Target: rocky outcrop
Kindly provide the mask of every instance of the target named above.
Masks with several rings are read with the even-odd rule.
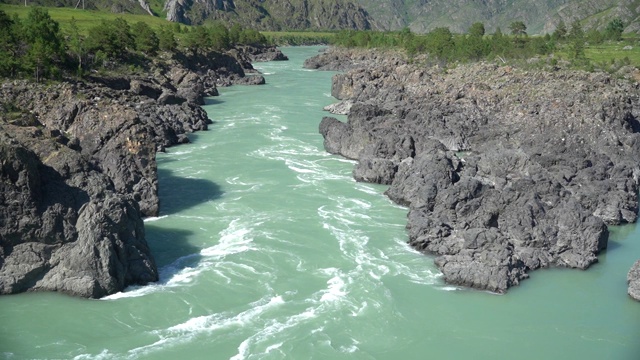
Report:
[[[638,260],[632,267],[629,272],[627,277],[628,285],[628,294],[634,299],[640,301],[640,260]]]
[[[154,16],[153,12],[150,7],[150,6],[147,1],[148,0],[138,0],[140,7],[148,14],[152,16]]]
[[[275,61],[285,61],[289,58],[281,52],[278,48],[271,46],[258,46],[244,45],[238,47],[238,51],[248,58],[252,63],[258,62]]]
[[[49,85],[36,84],[26,81],[5,81],[0,88],[0,214],[0,295],[29,291],[58,291],[85,297],[98,298],[121,290],[130,284],[144,284],[158,280],[157,270],[146,241],[142,217],[158,215],[156,152],[173,145],[188,142],[187,133],[206,129],[210,121],[201,106],[204,96],[217,94],[217,86],[242,82],[249,83],[264,81],[260,74],[244,81],[245,70],[234,56],[212,53],[195,56],[180,55],[157,60],[145,76],[92,77],[82,82],[65,82]]]
[[[346,124],[330,117],[323,119],[320,126],[327,151],[358,160],[354,173],[355,179],[391,185],[386,193],[392,200],[409,207],[408,222],[409,243],[417,249],[436,255],[435,262],[449,283],[500,292],[518,284],[531,270],[553,266],[585,269],[597,261],[597,254],[606,248],[608,239],[607,224],[636,222],[640,143],[640,90],[635,82],[617,79],[605,74],[574,71],[528,71],[492,64],[472,64],[446,70],[410,65],[396,56],[360,55],[345,52],[322,54],[326,58],[346,56],[348,62],[361,64],[347,73],[333,76],[332,96],[354,102]],[[320,60],[309,61],[325,66]]]

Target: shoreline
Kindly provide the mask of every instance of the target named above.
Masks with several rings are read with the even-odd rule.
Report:
[[[206,130],[211,122],[203,108],[204,96],[217,96],[217,87],[235,84],[260,85],[265,79],[252,68],[250,61],[287,60],[275,47],[254,48],[243,46],[225,53],[161,56],[143,73],[115,76],[91,75],[86,81],[66,81],[52,85],[36,84],[22,80],[6,80],[0,88],[3,99],[0,144],[2,148],[2,191],[0,224],[0,295],[30,291],[58,291],[81,297],[98,298],[121,291],[128,285],[144,284],[158,280],[157,268],[145,238],[143,219],[158,215],[156,153],[168,147],[188,142],[187,133]]]
[[[408,62],[398,53],[333,48],[305,62],[307,68],[347,71],[333,77],[332,94],[339,102],[326,110],[349,115],[347,123],[326,116],[319,126],[327,152],[359,161],[353,172],[355,180],[390,185],[385,193],[392,201],[408,207],[409,244],[416,249],[436,256],[435,263],[443,273],[446,283],[503,293],[528,277],[529,272],[539,268],[566,267],[585,269],[597,261],[597,254],[606,248],[608,240],[607,224],[635,223],[638,209],[638,177],[640,166],[634,158],[640,151],[638,131],[640,96],[636,82],[617,79],[606,74],[575,71],[528,71],[505,65],[479,63],[458,65],[454,68],[424,67]],[[629,294],[637,300],[637,276],[629,272]]]

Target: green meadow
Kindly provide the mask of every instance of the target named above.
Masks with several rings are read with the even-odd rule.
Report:
[[[72,18],[75,18],[77,25],[81,32],[86,32],[89,28],[94,26],[102,20],[113,20],[117,18],[123,18],[130,23],[133,23],[141,21],[154,28],[172,24],[172,23],[163,18],[148,15],[130,14],[123,13],[117,14],[108,12],[59,7],[43,7],[49,14],[51,18],[60,23],[61,29],[66,30]],[[31,7],[27,6],[8,5],[0,3],[0,9],[10,15],[17,14],[20,18],[25,18]]]

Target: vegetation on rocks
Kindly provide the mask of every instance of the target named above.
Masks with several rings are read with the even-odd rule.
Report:
[[[38,81],[43,78],[58,79],[65,73],[81,75],[91,70],[144,67],[156,56],[159,51],[174,52],[179,51],[194,54],[209,51],[224,51],[238,45],[265,45],[268,41],[261,33],[235,25],[229,29],[221,23],[204,26],[185,28],[166,25],[155,29],[147,23],[141,21],[130,23],[122,17],[101,21],[82,32],[75,18],[71,18],[65,31],[62,31],[59,23],[51,18],[47,10],[37,7],[31,7],[25,18],[10,16],[0,9],[0,76],[9,77],[30,77]]]
[[[63,30],[44,8],[31,7],[24,17],[10,16],[0,10],[0,76],[10,77],[0,87],[0,295],[30,291],[58,291],[80,296],[97,298],[120,291],[128,285],[149,283],[158,279],[157,267],[146,241],[142,217],[158,215],[156,153],[169,146],[188,142],[187,133],[206,129],[211,122],[203,109],[204,97],[217,95],[217,87],[235,84],[263,84],[265,79],[261,75],[244,76],[253,71],[251,60],[287,59],[276,48],[261,46],[267,41],[258,32],[237,27],[231,29],[215,24],[187,29],[180,26],[154,27],[145,22],[129,22],[123,18],[104,19],[84,28],[71,17]]]
[[[585,33],[580,22],[574,21],[568,31],[563,22],[553,33],[542,36],[528,36],[526,25],[520,21],[513,21],[509,26],[510,34],[503,33],[499,27],[491,34],[486,34],[484,23],[475,23],[463,34],[455,34],[447,27],[436,28],[426,34],[415,34],[408,28],[395,32],[387,32],[344,30],[337,33],[332,40],[333,45],[350,48],[398,48],[403,50],[410,56],[428,54],[432,61],[436,61],[442,64],[484,60],[497,61],[504,63],[508,60],[519,60],[528,61],[533,58],[539,59],[540,65],[555,66],[562,60],[575,67],[591,70],[600,69],[614,72],[621,67],[614,64],[640,65],[640,53],[631,45],[617,42],[622,33],[619,19],[614,19],[604,31],[592,29]],[[607,59],[614,59],[612,64],[603,62]],[[627,50],[613,52],[615,47]]]

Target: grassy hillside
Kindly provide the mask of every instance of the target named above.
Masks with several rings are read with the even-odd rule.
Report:
[[[52,19],[60,23],[62,30],[66,29],[72,17],[76,20],[78,28],[84,32],[90,27],[94,26],[102,20],[113,20],[119,17],[125,18],[130,23],[141,21],[155,28],[172,23],[162,18],[141,14],[119,13],[118,14],[104,11],[92,10],[88,10],[60,7],[45,7]],[[32,6],[16,5],[11,5],[0,3],[0,9],[10,15],[16,14],[20,17],[24,19]]]

